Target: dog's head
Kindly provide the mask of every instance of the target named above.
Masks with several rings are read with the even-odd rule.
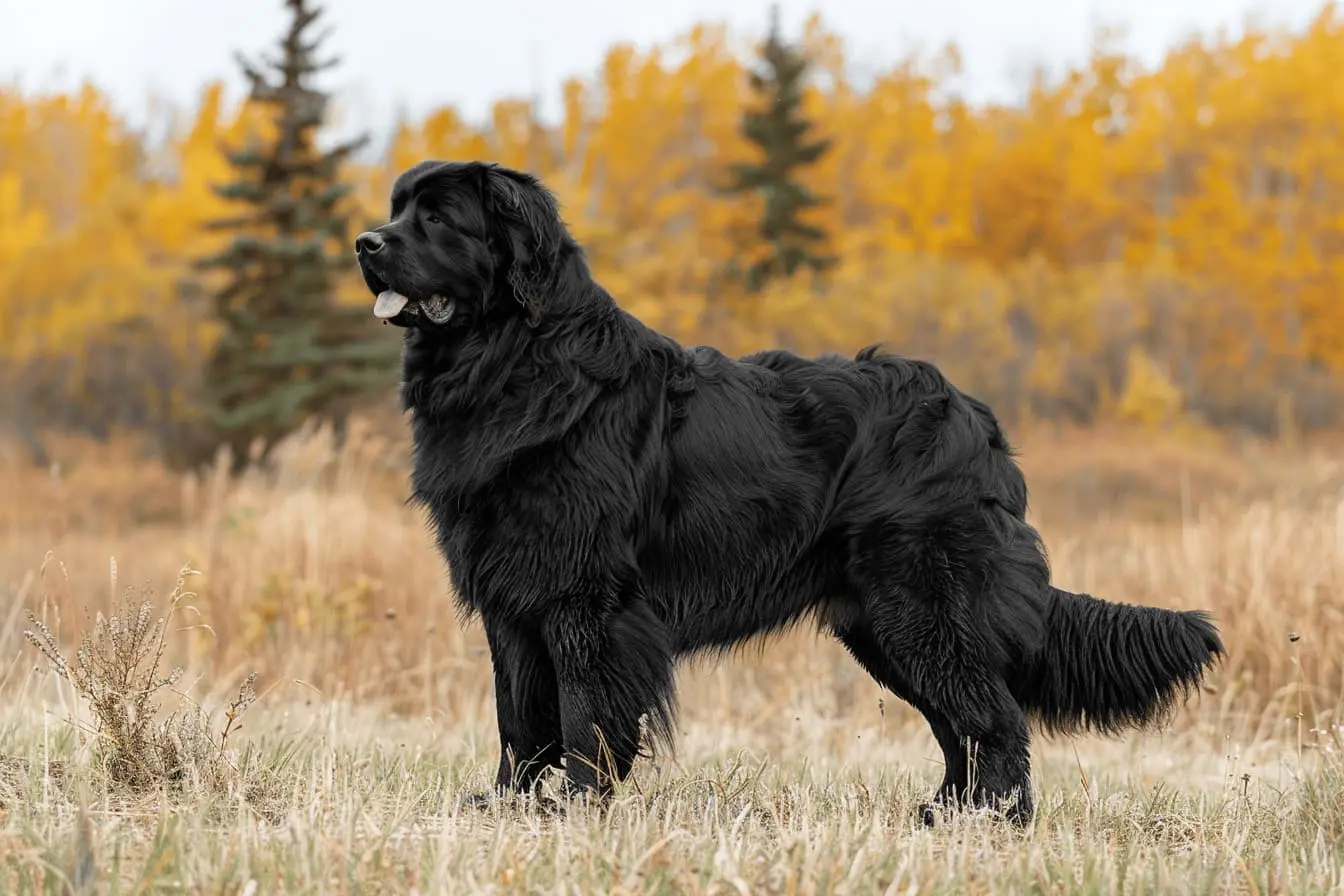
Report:
[[[472,321],[503,316],[521,316],[535,324],[546,309],[562,253],[573,246],[551,193],[531,175],[493,164],[477,162],[462,163],[430,160],[418,163],[399,176],[392,189],[389,223],[359,235],[355,240],[356,257],[366,283],[375,296],[374,315],[398,326],[442,330],[471,325]]]

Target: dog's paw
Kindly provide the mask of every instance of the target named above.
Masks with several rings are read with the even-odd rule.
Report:
[[[920,803],[916,810],[916,815],[924,827],[937,828],[950,823],[953,813],[969,813],[973,816],[1006,821],[1021,828],[1030,827],[1034,816],[1032,803],[1015,800],[977,801],[969,804],[952,802],[942,798],[936,797],[930,801]]]
[[[917,805],[916,815],[922,825],[929,828],[937,828],[944,820],[944,815],[947,808],[938,802],[924,802]]]
[[[507,798],[504,794],[498,791],[472,791],[460,795],[456,801],[456,808],[461,809],[487,809],[503,803]]]
[[[566,802],[549,795],[533,792],[520,792],[504,789],[490,791],[473,791],[462,794],[456,799],[456,807],[465,810],[473,809],[482,811],[498,808],[532,811],[548,816],[561,815],[565,813],[567,806]]]

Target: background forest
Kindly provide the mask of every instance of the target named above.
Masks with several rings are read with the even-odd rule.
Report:
[[[1335,76],[1344,51],[1344,19],[1329,5],[1306,31],[1192,39],[1149,70],[1128,59],[1117,36],[1100,32],[1089,64],[1050,82],[1039,78],[1018,106],[969,106],[956,97],[957,51],[900,59],[862,85],[848,77],[845,44],[814,16],[798,41],[811,67],[799,84],[802,117],[823,149],[791,175],[818,201],[801,212],[834,264],[755,288],[730,274],[759,252],[763,191],[732,191],[734,165],[760,157],[742,122],[759,97],[745,73],[760,66],[753,43],[706,24],[646,52],[616,45],[590,77],[565,82],[560,120],[538,120],[528,99],[501,98],[487,122],[468,122],[449,106],[380,134],[344,160],[338,176],[350,187],[347,236],[383,218],[390,179],[421,157],[485,158],[537,172],[554,187],[602,282],[636,315],[681,339],[742,351],[780,342],[806,352],[852,349],[882,339],[898,352],[932,358],[1011,418],[1163,422],[1182,417],[1264,433],[1338,423],[1344,362],[1344,81]],[[3,417],[29,427],[72,427],[95,433],[134,426],[166,437],[198,401],[202,369],[222,328],[205,297],[214,281],[194,263],[223,249],[231,234],[205,224],[228,216],[237,201],[215,190],[237,174],[226,154],[275,124],[261,103],[212,85],[154,142],[129,129],[94,86],[62,95],[0,87],[0,329]],[[352,260],[338,268],[334,291],[344,302],[368,304]],[[366,339],[396,341],[369,318]]]

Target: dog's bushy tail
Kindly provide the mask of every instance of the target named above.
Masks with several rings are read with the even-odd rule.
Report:
[[[1205,672],[1223,656],[1224,648],[1217,630],[1207,614],[1110,602],[1052,587],[1046,604],[1046,637],[1033,662],[1020,700],[1038,725],[1049,733],[1070,734],[1086,730],[1104,734],[1116,734],[1128,728],[1145,728],[1163,724],[1181,699],[1200,686]]]

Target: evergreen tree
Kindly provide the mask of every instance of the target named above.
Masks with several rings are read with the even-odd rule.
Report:
[[[309,36],[321,12],[313,0],[284,0],[291,18],[277,57],[256,63],[237,57],[250,85],[250,99],[272,112],[272,135],[226,151],[236,178],[214,190],[242,207],[240,214],[211,222],[210,227],[233,232],[232,241],[221,253],[198,261],[199,269],[225,271],[224,283],[212,296],[212,312],[224,330],[205,368],[205,421],[211,434],[198,445],[228,443],[240,463],[256,438],[267,447],[312,416],[324,416],[340,425],[355,401],[370,389],[389,385],[400,345],[373,326],[368,308],[343,306],[334,300],[335,285],[352,267],[346,199],[351,188],[338,179],[342,163],[368,140],[366,135],[322,151],[315,142],[329,99],[312,85],[315,75],[336,65],[337,59],[317,60],[317,50],[328,32]]]
[[[821,229],[800,220],[803,211],[822,202],[797,179],[798,170],[817,161],[830,147],[829,139],[807,139],[812,126],[802,115],[802,94],[809,63],[802,49],[784,43],[780,34],[778,8],[773,7],[770,32],[760,52],[762,67],[750,73],[750,83],[759,103],[743,115],[741,132],[762,151],[760,162],[740,163],[730,167],[729,193],[759,192],[765,198],[765,209],[757,228],[763,252],[746,266],[744,274],[748,288],[756,291],[770,279],[791,277],[802,266],[820,272],[831,268],[837,260],[823,251],[827,236]]]

